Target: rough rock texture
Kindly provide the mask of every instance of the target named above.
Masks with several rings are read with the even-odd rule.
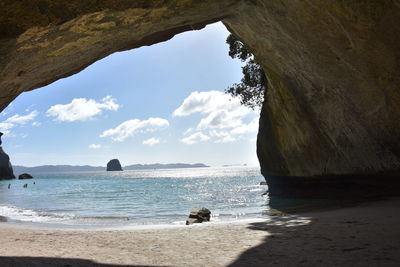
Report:
[[[186,225],[190,225],[194,223],[199,223],[206,222],[210,221],[211,211],[206,208],[202,207],[204,208],[196,208],[192,209],[188,218],[186,221]]]
[[[0,2],[0,86],[0,110],[4,109],[13,99],[23,92],[43,86],[61,78],[74,74],[96,61],[114,52],[126,50],[167,40],[181,32],[201,28],[210,23],[218,21],[225,17],[236,0],[215,1],[167,0],[90,0],[80,1],[60,0],[56,1],[50,0],[16,1],[12,0],[5,0]]]
[[[13,169],[11,164],[9,156],[3,151],[2,147],[0,147],[0,180],[5,179],[14,179],[15,177],[13,173]]]
[[[269,184],[270,195],[315,196],[324,196],[328,193],[338,193],[363,191],[372,194],[399,189],[400,147],[399,133],[400,97],[400,6],[398,1],[254,1],[255,6],[249,6],[227,21],[229,28],[243,39],[256,53],[268,74],[270,85],[261,115],[257,149],[262,171]],[[262,6],[262,11],[256,11]]]
[[[121,171],[123,170],[121,165],[118,159],[114,159],[110,160],[107,164],[107,169],[105,170],[110,171]]]
[[[0,2],[0,110],[4,109],[14,98],[24,91],[31,90],[77,72],[97,60],[111,53],[167,40],[177,33],[193,29],[198,29],[209,23],[220,20],[252,49],[268,74],[270,86],[261,114],[257,146],[261,169],[268,182],[271,195],[323,195],[351,190],[378,192],[399,191],[400,145],[399,133],[400,93],[400,2],[396,0],[325,1],[321,0],[223,0],[219,1],[167,0],[130,1],[124,0],[53,1],[49,0],[19,1],[5,0]]]
[[[18,177],[18,179],[21,179],[19,180],[24,179],[32,179],[33,177],[33,176],[27,173],[22,173],[24,174],[20,174]]]

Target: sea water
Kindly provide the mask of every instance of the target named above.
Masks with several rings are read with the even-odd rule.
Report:
[[[112,227],[165,224],[184,224],[186,219],[192,208],[205,207],[211,210],[212,214],[211,221],[229,221],[262,217],[262,212],[268,209],[268,198],[263,194],[268,187],[259,183],[264,180],[258,168],[246,167],[211,167],[204,168],[139,170],[116,172],[94,172],[50,173],[34,174],[35,178],[30,180],[14,180],[0,181],[0,216],[5,216],[10,221],[22,223],[38,223],[44,225],[96,227]],[[24,188],[23,184],[28,184],[28,188]]]

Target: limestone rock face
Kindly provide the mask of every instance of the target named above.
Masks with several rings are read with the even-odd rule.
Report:
[[[3,151],[2,147],[0,147],[0,180],[3,179],[14,179],[15,177],[13,173],[13,169],[11,164],[9,156]]]
[[[105,170],[110,171],[122,171],[122,167],[118,159],[114,159],[110,160],[107,164],[107,169]]]
[[[182,0],[89,0],[81,1],[59,0],[21,1],[5,0],[0,2],[0,110],[4,109],[11,101],[21,93],[46,85],[61,78],[77,73],[92,63],[114,52],[126,50],[167,40],[171,38],[176,34],[185,31],[202,28],[207,24],[218,21],[227,16],[233,7],[237,5],[238,0],[226,0],[220,1],[208,0],[204,1]]]
[[[398,1],[289,1],[253,1],[254,5],[247,5],[238,15],[225,20],[228,27],[249,45],[261,61],[269,80],[269,87],[261,114],[257,145],[257,150],[262,172],[269,184],[269,195],[310,196],[322,197],[331,192],[335,195],[344,192],[364,191],[373,194],[396,190],[399,194],[400,146],[400,126],[399,122],[400,108],[400,48],[400,6]]]
[[[251,48],[268,75],[269,87],[261,113],[257,150],[262,172],[268,182],[270,195],[324,194],[325,189],[354,188],[361,191],[369,184],[378,192],[389,190],[400,191],[399,171],[400,167],[400,74],[400,5],[398,0],[377,1],[373,0],[349,1],[291,0],[274,1],[268,0],[171,0],[127,1],[121,0],[55,1],[47,0],[27,2],[4,0],[0,5],[0,109],[4,109],[10,102],[22,92],[34,89],[75,73],[97,60],[115,52],[164,41],[183,31],[201,28],[207,24],[220,20]]]

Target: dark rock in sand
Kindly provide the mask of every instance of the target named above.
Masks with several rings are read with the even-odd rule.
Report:
[[[107,164],[107,171],[123,171],[122,167],[118,159],[114,159],[110,160]]]
[[[9,156],[3,151],[2,147],[0,147],[0,180],[5,179],[13,179],[15,178]]]
[[[211,211],[206,208],[196,208],[192,209],[190,214],[187,220],[186,221],[186,225],[189,225],[195,223],[201,223],[205,221],[210,221],[210,219]]]
[[[27,173],[22,173],[24,174],[19,175],[18,179],[32,179],[33,177],[33,176]]]
[[[0,222],[7,222],[7,217],[1,216],[0,217]]]

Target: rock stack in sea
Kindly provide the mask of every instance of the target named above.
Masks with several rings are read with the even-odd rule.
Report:
[[[33,179],[33,176],[27,173],[22,173],[24,174],[20,174],[18,178],[18,179],[22,180],[20,179]]]
[[[211,211],[206,208],[202,207],[204,208],[196,208],[192,209],[188,218],[186,221],[186,225],[189,225],[195,223],[201,223],[206,221],[210,221],[210,219]]]
[[[13,169],[11,164],[9,156],[4,152],[1,146],[0,147],[0,180],[5,179],[14,179],[15,177],[13,173]],[[1,144],[1,136],[4,134],[0,132],[0,146]]]
[[[110,160],[107,164],[107,171],[123,171],[122,167],[118,159],[114,159]]]

